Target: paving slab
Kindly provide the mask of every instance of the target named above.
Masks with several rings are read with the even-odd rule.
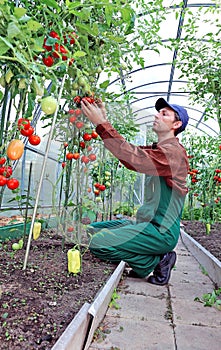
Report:
[[[111,350],[115,349],[126,350],[206,350],[216,350],[221,349],[221,311],[213,307],[206,307],[201,303],[194,300],[197,297],[201,298],[204,294],[212,292],[214,288],[214,284],[200,264],[187,249],[180,239],[176,248],[177,256],[177,261],[172,273],[170,283],[166,286],[155,286],[148,283],[143,279],[123,278],[118,287],[117,292],[120,297],[116,301],[119,306],[119,309],[108,308],[107,313],[101,325],[101,329],[108,330],[102,339],[95,339],[90,346],[89,350]]]
[[[183,325],[177,325],[175,329],[176,335],[176,344],[178,350],[220,350],[221,346],[221,329],[217,329],[216,327],[206,327]]]
[[[169,324],[170,323],[160,322],[151,320],[147,321],[146,320],[128,319],[121,317],[117,320],[113,317],[107,315],[105,318],[104,328],[107,322],[110,332],[102,342],[96,342],[92,343],[89,349],[92,350],[98,349],[101,350],[111,350],[115,349],[126,350],[174,350],[174,343],[173,330]]]

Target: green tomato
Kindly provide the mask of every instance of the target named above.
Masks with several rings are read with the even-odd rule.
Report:
[[[107,176],[111,176],[111,172],[107,171],[105,171],[105,175]]]
[[[20,239],[18,243],[21,250],[23,247],[23,243],[24,245],[23,239]]]
[[[12,245],[12,249],[15,250],[19,250],[20,249],[20,245],[17,243],[13,243]]]
[[[41,108],[43,112],[47,115],[49,115],[54,114],[57,108],[57,104],[58,105],[57,101],[54,97],[50,96],[46,97],[41,100]]]
[[[84,78],[85,77],[80,76],[82,77],[79,77],[78,84],[80,87],[85,87],[86,86],[86,82]]]
[[[106,187],[110,187],[111,185],[111,183],[107,181],[106,180],[105,185]]]
[[[99,203],[102,202],[102,198],[100,197],[96,197],[95,200],[95,202]]]

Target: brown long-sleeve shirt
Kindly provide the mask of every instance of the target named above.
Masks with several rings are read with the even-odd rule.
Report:
[[[168,186],[176,190],[182,195],[186,195],[187,191],[186,180],[189,164],[188,166],[188,160],[186,152],[184,148],[179,142],[178,138],[174,137],[158,143],[155,147],[151,146],[136,146],[126,141],[113,127],[109,122],[97,125],[96,130],[102,139],[106,148],[116,157],[129,169],[141,173],[154,176],[162,176],[165,180]]]

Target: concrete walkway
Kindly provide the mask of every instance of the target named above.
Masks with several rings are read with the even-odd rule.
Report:
[[[88,350],[205,350],[221,350],[221,312],[214,307],[204,307],[203,303],[198,302],[193,300],[197,297],[201,298],[203,294],[212,293],[214,286],[209,277],[202,273],[202,269],[199,264],[183,245],[180,240],[176,248],[177,256],[177,260],[169,285],[161,287],[152,285],[141,279],[124,278],[120,283],[117,290],[117,294],[120,298],[115,301],[119,305],[119,309],[112,307],[108,309],[104,320],[95,334],[95,339],[90,346]]]

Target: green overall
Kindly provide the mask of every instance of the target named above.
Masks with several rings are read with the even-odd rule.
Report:
[[[177,243],[180,231],[180,221],[185,197],[168,187],[163,177],[151,176],[147,178],[145,185],[148,189],[148,196],[147,201],[137,210],[136,221],[128,220],[115,220],[91,223],[88,227],[88,232],[92,234],[89,248],[94,255],[102,260],[110,261],[114,263],[118,263],[123,260],[142,278],[151,273],[159,262],[161,255],[173,250]]]

